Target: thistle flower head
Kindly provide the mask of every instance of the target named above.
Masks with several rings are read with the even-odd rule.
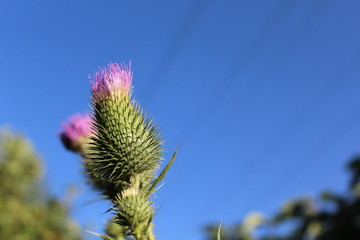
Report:
[[[59,134],[62,142],[67,149],[76,152],[80,152],[82,149],[82,145],[83,139],[90,136],[91,134],[91,129],[92,119],[90,115],[88,114],[83,115],[79,114],[74,114],[76,115],[71,116],[67,121],[62,123],[62,127],[63,129]]]
[[[94,120],[92,128],[96,130],[92,139],[93,141],[90,145],[91,152],[86,156],[91,163],[92,175],[102,181],[111,182],[118,186],[125,186],[129,180],[136,175],[143,174],[150,178],[153,171],[158,167],[161,160],[162,152],[162,141],[156,128],[151,119],[147,118],[140,108],[139,104],[134,100],[130,101],[131,95],[131,89],[132,73],[129,66],[116,64],[109,64],[107,68],[103,68],[91,78],[92,100],[92,109]]]
[[[110,63],[107,68],[100,68],[100,71],[96,72],[93,77],[89,76],[91,87],[93,99],[96,102],[100,101],[109,97],[116,95],[122,95],[128,97],[131,95],[132,84],[132,76],[133,74],[130,69],[131,67],[131,63],[128,65],[124,64]]]

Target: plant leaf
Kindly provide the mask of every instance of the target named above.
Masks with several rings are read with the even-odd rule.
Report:
[[[217,240],[221,240],[221,230],[222,222],[221,222],[218,229],[217,234]]]
[[[154,189],[164,177],[166,174],[168,170],[169,170],[173,163],[177,154],[177,151],[175,151],[172,156],[170,160],[166,166],[162,171],[160,174],[153,183],[151,187],[149,189],[149,196],[154,190]]]

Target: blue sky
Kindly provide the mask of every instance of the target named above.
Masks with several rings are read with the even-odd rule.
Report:
[[[89,86],[88,75],[111,62],[132,62],[134,74],[134,95],[149,115],[154,118],[166,142],[166,160],[180,145],[178,157],[163,186],[156,194],[156,206],[160,207],[155,221],[158,239],[191,240],[204,239],[203,226],[208,223],[233,224],[255,209],[271,215],[288,198],[313,194],[327,188],[343,193],[348,175],[344,167],[346,162],[360,151],[360,64],[359,1],[317,0],[230,1],[198,0],[168,1],[164,0],[144,1],[99,0],[77,1],[22,0],[8,1],[1,0],[0,5],[0,65],[1,83],[0,106],[1,112],[0,125],[7,125],[31,138],[44,160],[47,187],[51,193],[61,196],[68,185],[76,185],[79,190],[71,215],[87,229],[100,232],[107,216],[102,214],[109,206],[103,203],[85,204],[98,196],[85,185],[78,157],[64,150],[56,134],[62,122],[71,114],[89,110]],[[96,239],[86,233],[86,239]]]

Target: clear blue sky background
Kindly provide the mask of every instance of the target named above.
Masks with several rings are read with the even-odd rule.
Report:
[[[110,62],[132,62],[134,74],[134,96],[156,121],[166,141],[166,159],[181,144],[176,162],[166,178],[165,184],[157,193],[156,206],[160,207],[156,220],[156,232],[159,240],[203,240],[203,226],[208,223],[234,223],[255,209],[271,215],[287,198],[313,194],[327,188],[343,193],[348,176],[343,165],[360,150],[360,32],[360,2],[356,0],[271,0],[242,1],[190,0],[174,1],[164,0],[142,1],[100,0],[54,0],[10,1],[0,0],[0,110],[0,123],[9,125],[30,137],[44,159],[47,186],[52,194],[63,195],[67,186],[76,185],[80,189],[72,210],[72,216],[87,229],[100,232],[108,215],[102,215],[109,205],[101,203],[84,204],[98,197],[84,183],[79,158],[63,149],[56,133],[60,128],[60,123],[73,113],[87,111],[90,91],[87,76]],[[95,239],[86,233],[86,239]]]

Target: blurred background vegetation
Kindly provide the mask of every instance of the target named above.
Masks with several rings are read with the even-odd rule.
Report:
[[[38,154],[27,139],[20,135],[9,131],[3,130],[0,134],[0,240],[74,240],[81,239],[80,229],[69,217],[69,209],[64,202],[49,195],[44,191],[44,186],[42,180],[42,162]]]
[[[255,212],[247,216],[240,223],[229,226],[221,227],[221,240],[249,240],[253,239],[266,240],[353,240],[360,239],[360,157],[356,157],[349,163],[347,167],[350,173],[350,178],[348,188],[342,193],[334,193],[330,191],[323,191],[317,198],[303,197],[287,201],[278,212],[271,217],[267,218],[260,213]],[[214,224],[210,224],[206,229],[209,240],[216,240],[218,225]],[[275,189],[272,194],[277,194]]]

